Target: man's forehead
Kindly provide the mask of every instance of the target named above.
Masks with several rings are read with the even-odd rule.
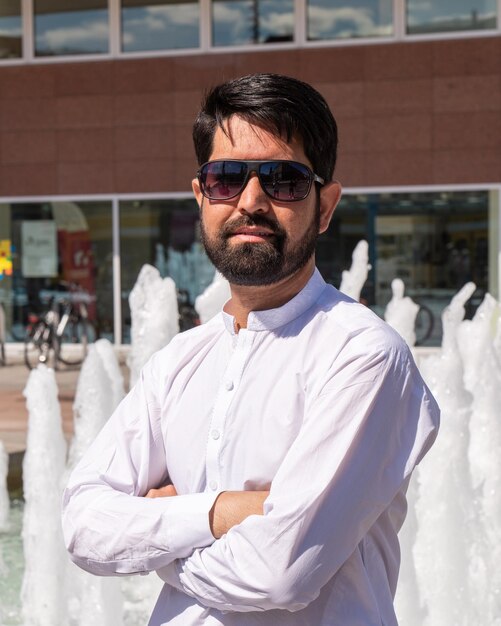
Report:
[[[279,152],[288,152],[292,150],[302,150],[302,140],[297,136],[293,136],[288,142],[287,137],[279,135],[279,134],[259,124],[247,121],[237,115],[233,115],[222,122],[222,125],[218,127],[214,136],[213,145],[213,150],[253,149],[260,151],[263,149],[270,149]]]

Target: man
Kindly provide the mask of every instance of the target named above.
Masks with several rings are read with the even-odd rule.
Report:
[[[318,234],[326,230],[340,196],[340,185],[332,179],[336,157],[337,127],[324,99],[307,84],[283,76],[263,74],[244,77],[216,87],[208,94],[194,127],[194,141],[200,168],[192,186],[201,210],[202,238],[209,257],[231,284],[231,298],[221,313],[205,325],[179,335],[145,365],[139,381],[118,408],[72,476],[65,494],[64,526],[66,542],[75,563],[101,576],[156,570],[165,583],[149,624],[200,625],[395,626],[393,603],[399,564],[398,532],[406,512],[405,493],[410,474],[435,439],[439,412],[402,339],[371,311],[325,283],[315,268],[315,245]]]

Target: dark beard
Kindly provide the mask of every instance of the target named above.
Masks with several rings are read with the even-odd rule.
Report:
[[[319,229],[320,212],[317,205],[314,219],[301,241],[293,248],[291,248],[286,234],[278,224],[266,216],[258,213],[254,214],[244,215],[226,224],[214,240],[209,239],[204,224],[202,207],[201,220],[201,239],[208,257],[221,274],[232,284],[247,286],[258,286],[274,284],[294,274],[305,266],[314,253]],[[228,239],[237,229],[248,226],[262,226],[272,231],[273,235],[266,241],[258,243],[244,243],[230,246]]]

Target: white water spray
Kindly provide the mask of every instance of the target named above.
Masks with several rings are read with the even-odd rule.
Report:
[[[368,261],[368,243],[364,240],[360,240],[357,244],[352,254],[352,264],[349,270],[342,271],[342,279],[339,291],[351,297],[355,300],[359,301],[362,288],[367,279],[368,273],[371,267]]]

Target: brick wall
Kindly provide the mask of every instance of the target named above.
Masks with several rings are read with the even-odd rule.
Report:
[[[196,167],[191,140],[191,126],[204,89],[224,79],[251,72],[271,71],[289,74],[310,82],[326,96],[340,125],[340,152],[337,176],[345,186],[415,185],[501,182],[501,36],[444,41],[414,42],[309,49],[87,62],[26,65],[0,67],[0,196],[188,191]]]

